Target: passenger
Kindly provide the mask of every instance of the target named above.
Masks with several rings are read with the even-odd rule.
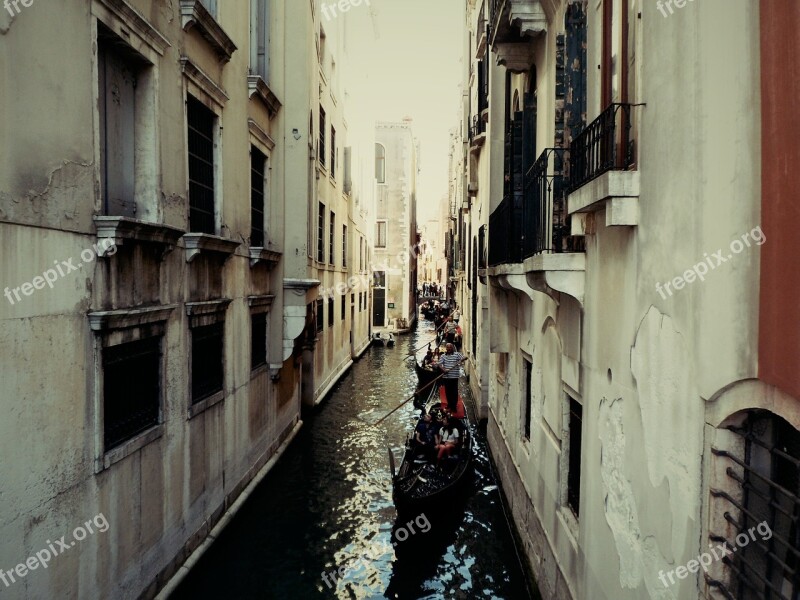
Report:
[[[429,343],[427,350],[427,352],[423,360],[423,366],[427,366],[431,364],[434,360],[434,354],[431,348],[430,344]]]
[[[437,430],[430,413],[424,413],[422,417],[417,424],[415,431],[415,439],[417,443],[417,452],[425,456],[427,460],[432,460],[437,442],[436,435]]]
[[[459,438],[459,431],[455,424],[455,420],[451,417],[446,417],[444,426],[438,431],[436,448],[437,452],[437,467],[439,467],[443,457],[451,455],[458,450]]]

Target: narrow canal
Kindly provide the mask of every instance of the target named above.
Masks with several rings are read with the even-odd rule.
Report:
[[[415,333],[399,338],[396,348],[371,348],[355,364],[320,407],[303,417],[306,424],[278,463],[251,496],[234,519],[171,598],[176,599],[230,598],[237,599],[396,598],[400,599],[491,598],[522,600],[540,597],[528,588],[504,513],[482,431],[472,423],[476,442],[473,481],[456,504],[399,519],[392,502],[387,446],[392,446],[399,461],[406,436],[413,430],[417,413],[410,402],[378,426],[371,425],[415,391],[416,378],[408,352],[434,337],[431,323],[423,321]]]

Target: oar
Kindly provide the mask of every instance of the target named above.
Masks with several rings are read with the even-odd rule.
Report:
[[[460,367],[460,363],[455,365],[449,369],[443,372],[431,381],[421,388],[420,388],[411,396],[393,409],[387,414],[382,418],[373,424],[374,426],[378,425],[410,401],[414,399],[420,392],[427,388],[440,379],[447,373],[456,368],[456,367]]]

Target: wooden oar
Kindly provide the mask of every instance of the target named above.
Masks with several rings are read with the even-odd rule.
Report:
[[[455,365],[449,369],[443,372],[434,379],[421,388],[420,388],[411,396],[396,407],[382,418],[372,425],[377,426],[399,409],[410,401],[414,399],[420,392],[427,388],[440,379],[447,373],[456,368],[461,366],[459,362],[459,364]]]

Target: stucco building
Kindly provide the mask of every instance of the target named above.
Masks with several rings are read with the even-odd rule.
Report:
[[[270,0],[248,2],[116,0],[89,0],[59,4],[35,3],[0,11],[0,64],[7,80],[0,90],[3,107],[16,107],[14,117],[0,121],[0,260],[5,294],[0,305],[2,491],[0,495],[0,570],[13,569],[54,540],[102,513],[108,524],[50,562],[0,585],[0,594],[9,598],[150,598],[168,583],[231,509],[267,471],[300,428],[301,401],[312,403],[367,342],[369,319],[366,290],[360,308],[351,294],[334,300],[335,324],[316,336],[318,289],[371,271],[365,246],[369,190],[362,199],[352,185],[343,101],[322,32],[316,3]],[[325,204],[326,249],[325,266],[316,263],[316,245],[309,243],[319,201]],[[321,106],[332,115],[322,127]]]
[[[543,598],[641,599],[796,597],[797,589],[800,433],[798,357],[798,237],[791,233],[797,175],[799,119],[795,96],[787,91],[800,78],[800,6],[789,0],[714,0],[658,3],[633,0],[468,0],[467,5],[469,107],[463,127],[469,126],[468,202],[460,217],[471,238],[457,260],[465,260],[470,307],[463,318],[481,334],[470,351],[469,380],[478,396],[488,388],[488,434],[503,486]],[[721,544],[737,551],[724,557]]]
[[[375,180],[376,184],[373,271],[372,327],[377,328],[392,328],[398,330],[405,330],[412,326],[416,318],[417,268],[418,241],[416,220],[418,159],[419,150],[417,141],[413,135],[410,118],[400,122],[377,122],[375,129]]]

